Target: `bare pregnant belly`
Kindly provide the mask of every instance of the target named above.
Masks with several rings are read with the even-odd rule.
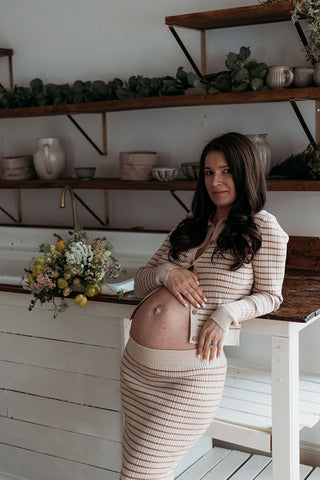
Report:
[[[196,345],[188,343],[190,326],[189,311],[190,307],[183,306],[169,290],[164,287],[162,287],[144,301],[134,314],[130,332],[131,337],[138,343],[149,348],[166,349],[189,349],[196,348]]]

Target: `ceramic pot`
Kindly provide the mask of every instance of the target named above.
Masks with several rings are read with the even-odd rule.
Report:
[[[289,66],[270,66],[268,69],[268,73],[266,79],[266,83],[269,88],[273,89],[277,89],[286,88],[290,86],[293,81],[294,76],[292,71]]]
[[[306,66],[296,66],[293,68],[294,76],[293,84],[295,87],[302,88],[311,86],[313,82],[314,68],[311,64]]]
[[[33,165],[32,156],[30,155],[23,156],[19,156],[7,157],[2,158],[1,163],[1,176],[2,180],[22,180],[31,179],[35,177],[35,173]]]
[[[271,149],[270,145],[267,140],[267,134],[248,134],[250,135],[246,135],[249,139],[255,146],[259,154],[262,163],[264,168],[265,173],[266,177],[271,169]]]
[[[36,172],[40,179],[44,179],[51,180],[59,178],[61,176],[65,166],[65,155],[60,142],[59,138],[39,138],[37,141],[37,149],[34,154],[33,158],[34,166]]]
[[[314,67],[313,81],[316,86],[320,86],[320,63],[316,63]]]

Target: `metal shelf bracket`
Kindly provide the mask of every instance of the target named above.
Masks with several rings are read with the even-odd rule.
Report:
[[[6,210],[2,207],[0,205],[0,211],[1,211],[8,217],[17,224],[21,224],[22,222],[22,217],[21,198],[21,190],[19,189],[17,189],[17,207],[18,219],[17,219]]]
[[[303,129],[306,134],[309,141],[314,148],[315,148],[317,144],[313,137],[297,105],[295,98],[291,98],[293,99],[290,99],[290,103],[293,109],[296,114],[299,121]]]
[[[175,199],[184,209],[185,211],[189,213],[190,211],[190,210],[185,204],[177,195],[174,190],[170,190],[170,193]]]
[[[104,112],[100,115],[102,115],[102,151],[83,129],[75,119],[69,114],[67,114],[68,119],[71,121],[80,132],[95,149],[100,155],[107,155],[107,128],[106,113]]]
[[[13,50],[11,49],[0,48],[0,57],[8,56],[9,75],[9,79],[10,89],[12,92],[14,89],[13,69],[13,63],[12,58],[13,54]]]

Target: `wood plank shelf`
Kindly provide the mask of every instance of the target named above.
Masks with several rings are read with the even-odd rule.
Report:
[[[293,5],[291,1],[283,1],[285,2],[262,4],[264,5],[257,5],[218,10],[171,16],[167,16],[165,20],[168,26],[181,27],[202,30],[215,29],[240,26],[288,21],[291,19],[291,14],[293,9]]]
[[[55,180],[42,180],[38,179],[13,181],[5,180],[0,180],[0,189],[32,189],[55,188],[62,188],[67,185],[74,189],[93,190],[147,190],[170,191],[194,191],[198,182],[195,181],[180,179],[170,182],[160,182],[155,180],[145,181],[126,181],[115,178],[98,178],[90,180],[83,180],[72,178],[62,178]],[[320,181],[302,180],[272,179],[267,179],[267,187],[268,191],[299,191],[303,192],[310,191],[320,191]]]
[[[76,104],[54,105],[4,109],[0,109],[0,118],[19,118],[30,117],[53,116],[76,114],[92,114],[110,112],[181,107],[207,106],[214,105],[248,104],[255,103],[282,102],[293,100],[320,100],[320,87],[308,87],[303,88],[275,89],[271,90],[267,88],[259,91],[233,92],[220,93],[216,94],[192,94],[152,97],[148,97],[129,99],[101,101]]]
[[[0,49],[0,57],[6,56],[10,57],[13,56],[13,49],[1,48]]]

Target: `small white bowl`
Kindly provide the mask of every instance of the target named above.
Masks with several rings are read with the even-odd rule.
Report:
[[[154,178],[160,181],[172,181],[177,177],[179,170],[179,168],[161,167],[156,167],[152,169],[152,174]]]

